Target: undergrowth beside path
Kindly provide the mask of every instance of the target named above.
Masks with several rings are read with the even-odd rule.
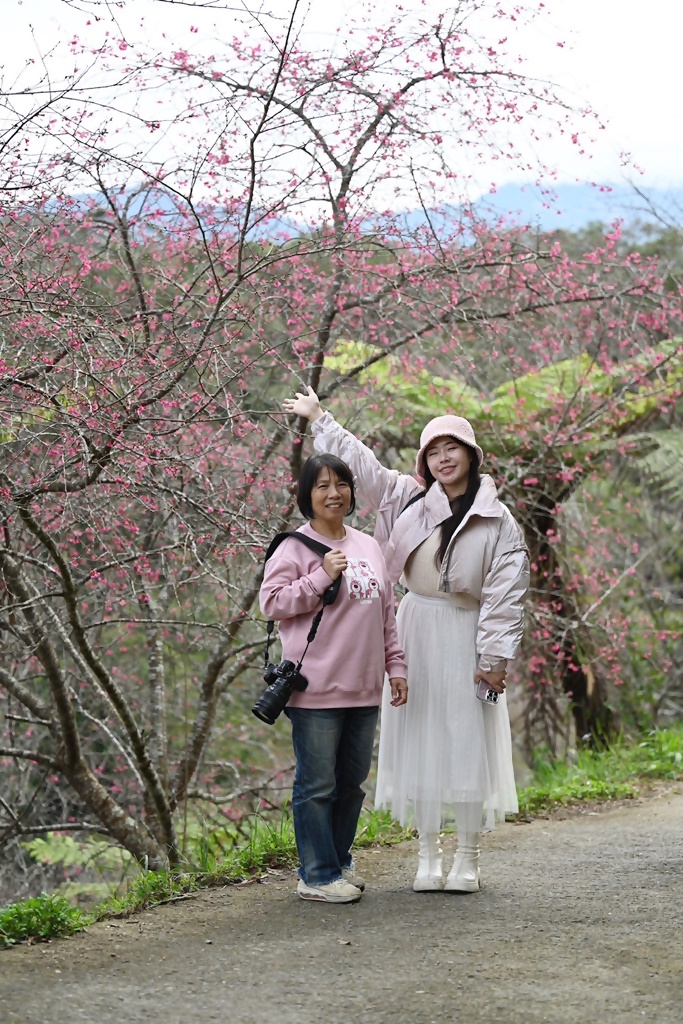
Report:
[[[198,862],[177,873],[143,871],[135,878],[124,895],[107,899],[89,913],[75,907],[63,896],[43,894],[37,898],[9,905],[0,911],[0,950],[21,941],[67,936],[101,919],[127,915],[183,897],[197,890],[217,885],[238,883],[261,874],[269,868],[296,866],[297,858],[291,818],[286,815],[275,824],[260,818],[255,818],[248,842],[232,851],[219,861],[206,844],[198,844]],[[648,784],[658,780],[679,780],[683,778],[683,729],[683,725],[674,728],[657,730],[636,741],[621,739],[603,751],[581,750],[567,763],[537,757],[533,766],[533,783],[519,792],[520,816],[536,815],[581,802],[636,798]],[[355,847],[393,844],[411,838],[414,833],[401,827],[385,812],[363,812]]]
[[[673,728],[656,730],[635,741],[621,738],[604,750],[579,750],[570,761],[552,761],[538,756],[532,767],[533,782],[519,793],[520,814],[531,815],[550,811],[555,808],[589,800],[601,801],[636,797],[648,783],[657,780],[675,780],[683,778],[683,724]]]

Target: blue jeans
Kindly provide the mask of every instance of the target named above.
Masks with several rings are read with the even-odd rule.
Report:
[[[378,712],[378,706],[331,709],[286,708],[285,712],[292,725],[292,738],[296,762],[292,801],[295,834],[300,861],[299,876],[309,885],[324,885],[342,877],[342,870],[352,864],[351,849],[364,797],[362,786],[369,774]]]

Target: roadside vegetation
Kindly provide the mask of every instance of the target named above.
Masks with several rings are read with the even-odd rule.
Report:
[[[620,737],[604,750],[580,749],[567,761],[555,761],[539,756],[534,759],[532,782],[519,793],[520,815],[537,815],[580,802],[635,798],[653,782],[663,780],[677,780],[683,778],[683,725],[671,728],[654,730],[635,742]]]
[[[158,905],[186,898],[198,890],[227,884],[250,884],[269,870],[296,866],[296,849],[291,817],[286,810],[275,823],[254,815],[246,840],[236,841],[223,853],[227,834],[221,837],[202,835],[192,844],[191,855],[182,869],[175,872],[140,870],[121,892],[110,896],[88,911],[74,905],[65,894],[56,893],[9,905],[0,911],[0,950],[23,941],[64,937],[106,918],[127,916]],[[528,818],[580,803],[635,798],[657,781],[683,779],[683,726],[655,730],[635,741],[621,738],[603,750],[582,749],[563,762],[537,755],[533,767],[533,782],[519,793],[520,817]],[[368,811],[362,815],[355,847],[396,844],[414,837],[413,831],[403,828],[385,812]]]

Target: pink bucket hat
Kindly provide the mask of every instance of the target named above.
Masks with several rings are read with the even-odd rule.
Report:
[[[420,446],[416,459],[416,472],[421,479],[425,480],[425,453],[427,448],[436,438],[445,436],[452,437],[456,440],[471,447],[476,451],[479,465],[483,462],[483,452],[476,442],[474,431],[469,421],[465,418],[454,415],[445,415],[432,419],[423,429],[420,439]]]

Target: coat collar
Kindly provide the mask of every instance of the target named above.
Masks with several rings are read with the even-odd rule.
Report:
[[[497,490],[492,478],[485,474],[481,479],[481,484],[472,506],[459,525],[452,537],[444,554],[441,567],[439,589],[448,592],[449,588],[448,581],[451,556],[456,539],[473,516],[479,516],[483,518],[502,518],[504,514],[504,507],[497,496]]]
[[[440,484],[434,483],[423,499],[418,501],[396,520],[385,548],[386,564],[393,582],[397,581],[410,554],[431,534],[434,529],[452,515],[448,497]],[[490,476],[484,475],[481,479],[480,487],[472,507],[455,533],[448,550],[452,550],[453,541],[474,515],[484,518],[500,517],[504,515],[503,507],[498,499],[495,484]]]
[[[482,474],[480,486],[472,506],[464,519],[459,529],[474,515],[485,517],[501,518],[503,514],[503,507],[497,496],[497,489],[491,476]],[[436,526],[452,516],[449,499],[440,483],[434,483],[425,496],[422,506],[422,513],[427,525]]]

